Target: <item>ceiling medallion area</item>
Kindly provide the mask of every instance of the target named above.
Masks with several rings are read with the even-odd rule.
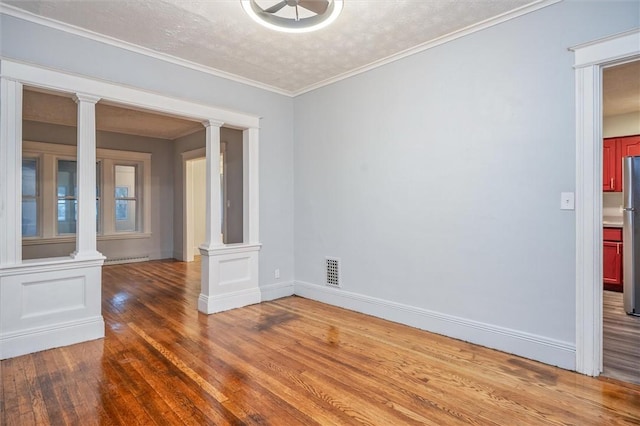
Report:
[[[344,0],[240,0],[245,11],[253,20],[270,29],[283,32],[300,33],[315,31],[330,25],[338,16],[342,10]]]

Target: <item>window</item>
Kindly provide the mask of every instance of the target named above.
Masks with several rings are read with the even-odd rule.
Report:
[[[22,161],[22,235],[26,237],[33,237],[37,236],[39,231],[38,222],[38,211],[39,203],[38,196],[39,192],[38,177],[38,158],[24,158]]]
[[[137,230],[137,218],[136,209],[137,205],[136,190],[137,181],[136,176],[136,166],[120,165],[115,165],[115,216],[116,232],[133,232]]]
[[[71,241],[75,236],[78,217],[76,146],[25,141],[23,145],[23,165],[22,169],[23,185],[22,233],[24,244],[38,244],[50,242]],[[150,164],[151,154],[145,153],[103,149],[97,149],[96,178],[96,219],[98,239],[127,238],[150,235]],[[44,179],[50,175],[53,179]]]
[[[57,232],[59,235],[66,234],[75,234],[76,230],[77,214],[77,168],[76,161],[64,160],[58,160],[57,169]]]
[[[59,235],[70,234],[75,234],[77,221],[77,162],[73,160],[61,160],[59,159],[57,163],[57,230]],[[100,163],[96,163],[96,192],[97,196],[96,201],[96,221],[97,231],[101,230],[99,217],[100,207]]]

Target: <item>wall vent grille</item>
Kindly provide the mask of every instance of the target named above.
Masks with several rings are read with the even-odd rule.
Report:
[[[136,257],[130,257],[114,258],[105,260],[104,264],[107,265],[119,264],[132,263],[149,261],[149,256],[140,256]]]
[[[325,257],[326,265],[326,285],[334,287],[341,287],[340,259],[332,257]]]

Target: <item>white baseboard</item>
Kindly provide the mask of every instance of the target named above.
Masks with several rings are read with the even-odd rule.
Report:
[[[149,254],[149,260],[154,260],[171,259],[175,258],[175,253],[172,251],[154,251]]]
[[[275,283],[260,287],[261,295],[261,301],[268,301],[290,296],[294,295],[294,281],[289,282]]]
[[[218,295],[208,296],[201,294],[198,299],[198,311],[208,314],[211,314],[250,305],[260,303],[261,299],[261,294],[260,289],[256,287],[253,287],[248,289]]]
[[[513,354],[570,370],[576,370],[576,354],[575,344],[515,330],[471,320],[368,296],[304,282],[296,281],[294,285],[296,295],[385,319],[454,338]]]
[[[103,338],[105,334],[105,326],[102,316],[97,317],[55,324],[54,325],[23,330],[16,332],[0,335],[0,359],[6,359],[44,350],[70,345],[87,341]]]

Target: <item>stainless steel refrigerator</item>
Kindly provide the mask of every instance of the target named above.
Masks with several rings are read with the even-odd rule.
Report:
[[[628,314],[640,316],[640,156],[623,158],[623,291],[624,309]]]

